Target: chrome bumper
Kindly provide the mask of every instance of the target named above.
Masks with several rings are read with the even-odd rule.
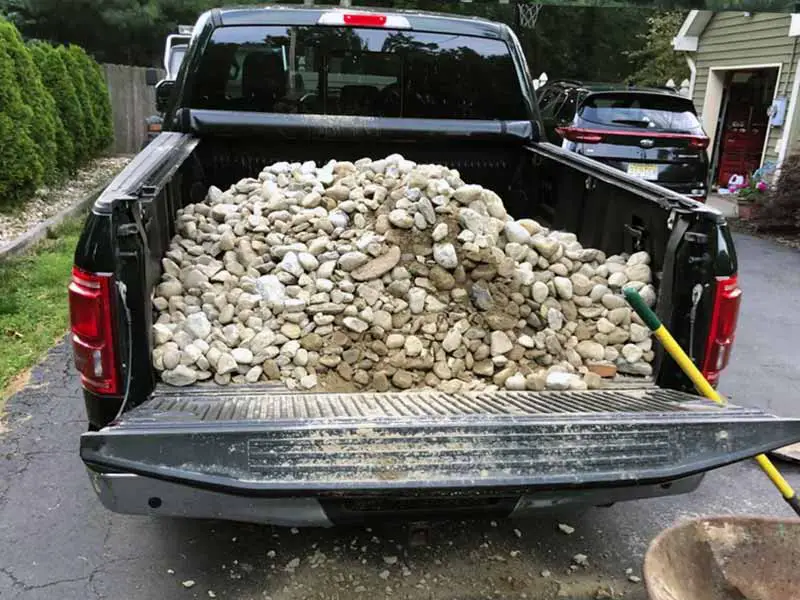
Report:
[[[225,493],[128,473],[100,473],[88,468],[92,486],[105,507],[114,513],[166,517],[226,520],[289,527],[330,527],[334,525],[317,498],[267,498]],[[520,496],[509,516],[513,518],[521,518],[545,509],[563,506],[601,506],[623,501],[689,493],[695,490],[703,478],[703,473],[663,484],[572,490],[544,491]],[[391,491],[387,491],[387,498],[391,499]]]

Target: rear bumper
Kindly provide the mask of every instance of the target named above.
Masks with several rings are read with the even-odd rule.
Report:
[[[268,387],[247,386],[233,389],[159,390],[150,401],[125,414],[119,423],[81,436],[81,454],[103,503],[114,511],[285,523],[324,524],[325,519],[360,518],[370,506],[382,514],[410,511],[420,515],[440,510],[450,515],[472,509],[510,514],[522,506],[534,508],[568,502],[596,504],[689,491],[686,482],[707,471],[800,440],[800,420],[778,418],[753,409],[722,408],[691,395],[656,388],[574,392],[494,392],[449,395],[432,392],[369,394],[308,394],[287,392]],[[323,506],[325,518],[315,511],[317,502]]]
[[[416,498],[412,507],[406,502],[389,494],[371,498],[368,502],[358,498],[281,497],[273,498],[245,496],[210,490],[128,473],[102,473],[88,469],[91,483],[102,504],[110,511],[121,514],[203,519],[217,519],[289,527],[323,527],[375,520],[384,520],[387,516],[400,519],[437,518],[452,518],[455,514],[522,518],[544,510],[564,506],[601,506],[623,501],[688,493],[694,491],[702,480],[701,474],[662,484],[623,486],[595,489],[579,489],[511,494],[487,497],[484,501],[477,497],[467,506],[454,500],[429,497]]]

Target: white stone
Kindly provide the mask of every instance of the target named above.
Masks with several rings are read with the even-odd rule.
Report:
[[[504,232],[507,240],[510,242],[521,244],[528,244],[532,237],[525,227],[514,221],[508,221],[505,226]]]
[[[447,237],[449,232],[447,223],[440,223],[435,226],[432,232],[431,236],[434,242],[439,242],[443,240]]]
[[[502,331],[493,331],[490,336],[491,352],[492,356],[497,356],[505,354],[513,349],[513,344],[506,333]]]
[[[458,260],[455,248],[452,243],[438,243],[433,246],[433,251],[434,261],[442,267],[450,270],[455,269],[458,265]]]
[[[194,338],[199,339],[205,339],[211,334],[211,325],[205,313],[199,312],[189,315],[184,323],[184,330]]]
[[[393,209],[388,216],[389,222],[395,227],[402,229],[409,229],[413,227],[414,223],[414,219],[406,210],[400,209]]]

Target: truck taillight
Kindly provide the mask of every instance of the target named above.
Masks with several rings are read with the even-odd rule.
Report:
[[[91,273],[73,266],[71,282],[68,289],[73,350],[75,364],[80,374],[83,386],[88,390],[100,394],[114,395],[118,393],[118,380],[112,336],[112,275]]]
[[[729,361],[736,329],[742,292],[738,285],[738,277],[734,275],[730,277],[717,277],[715,288],[710,330],[707,343],[704,363],[702,372],[712,385],[716,385],[721,371],[725,368]]]

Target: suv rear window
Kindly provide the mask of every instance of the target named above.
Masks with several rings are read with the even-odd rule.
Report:
[[[517,74],[508,48],[503,41],[475,37],[381,29],[360,29],[327,27],[230,26],[217,29],[206,46],[191,89],[189,107],[209,109],[312,114],[482,120],[523,120],[529,118]]]
[[[591,95],[587,97],[578,112],[582,120],[592,123],[607,126],[691,133],[700,133],[702,129],[691,101],[687,99],[655,94],[641,94],[627,92],[623,93]]]

